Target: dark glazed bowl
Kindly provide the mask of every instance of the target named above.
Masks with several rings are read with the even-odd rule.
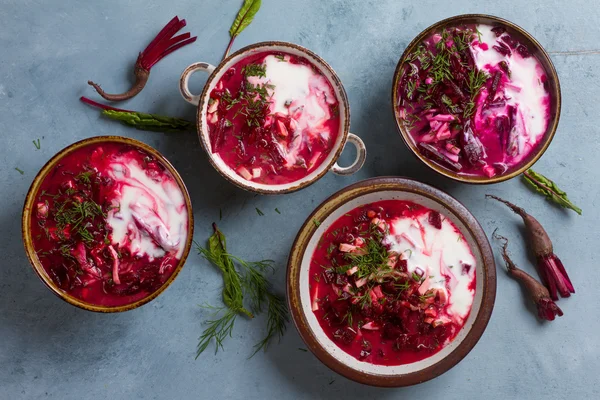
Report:
[[[406,145],[422,162],[435,171],[444,176],[460,182],[475,184],[489,184],[501,182],[517,176],[534,165],[537,160],[541,157],[551,143],[558,126],[561,108],[561,93],[559,79],[554,66],[548,54],[539,42],[530,34],[518,25],[504,19],[490,15],[478,14],[466,14],[448,18],[431,25],[414,38],[405,50],[397,65],[394,75],[392,90],[392,108],[398,129]],[[405,124],[401,121],[397,114],[399,100],[397,93],[397,88],[402,76],[402,71],[408,57],[422,42],[436,31],[461,24],[484,24],[505,26],[510,34],[515,36],[518,40],[527,46],[531,54],[539,60],[548,75],[547,87],[551,97],[550,110],[550,120],[542,141],[534,151],[519,165],[506,173],[489,178],[485,176],[471,176],[461,175],[436,163],[428,158],[419,151]]]
[[[191,202],[188,191],[178,172],[163,155],[153,148],[137,140],[116,136],[98,136],[76,142],[61,150],[46,163],[35,177],[29,189],[25,200],[22,217],[22,236],[27,256],[35,272],[45,285],[56,295],[68,303],[83,309],[90,311],[108,313],[127,311],[141,306],[151,301],[164,291],[175,279],[185,263],[190,250],[193,238],[193,214]],[[66,155],[76,150],[89,145],[106,143],[110,142],[129,145],[145,151],[154,157],[172,174],[183,194],[188,214],[188,235],[185,248],[181,258],[167,281],[157,290],[144,298],[132,303],[114,307],[101,306],[83,301],[67,293],[58,287],[54,281],[47,274],[34,249],[30,226],[32,212],[35,208],[35,201],[38,192],[45,178],[60,161]]]
[[[449,195],[428,185],[410,179],[393,177],[384,177],[365,180],[342,189],[323,202],[308,218],[298,233],[290,253],[287,272],[287,298],[293,320],[300,335],[310,350],[327,366],[341,375],[358,382],[374,386],[395,387],[412,385],[432,379],[447,371],[464,358],[475,345],[483,333],[491,316],[496,294],[496,275],[493,254],[484,231],[471,213],[459,202]],[[346,353],[327,337],[312,311],[309,290],[309,269],[311,258],[320,238],[337,219],[356,207],[377,201],[390,199],[410,200],[440,212],[451,220],[462,232],[476,259],[476,287],[472,310],[464,326],[452,342],[430,357],[414,363],[397,366],[383,366],[359,361]],[[316,227],[315,220],[321,222]]]

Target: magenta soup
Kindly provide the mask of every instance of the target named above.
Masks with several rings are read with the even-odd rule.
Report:
[[[552,117],[550,108],[551,98],[548,88],[548,74],[538,59],[531,54],[529,49],[504,26],[480,25],[462,25],[436,32],[423,41],[405,60],[397,88],[398,104],[396,115],[408,129],[418,151],[437,164],[460,175],[492,177],[502,175],[517,168],[529,159],[540,147]]]
[[[373,364],[389,366],[407,364],[422,360],[435,354],[454,339],[469,317],[474,299],[476,284],[476,260],[461,231],[444,215],[413,202],[397,200],[385,200],[358,207],[336,220],[322,236],[312,257],[309,272],[309,285],[312,310],[325,334],[344,351],[356,359]]]
[[[331,84],[323,74],[305,58],[278,51],[274,52],[267,51],[250,55],[240,60],[226,71],[210,93],[207,111],[208,132],[211,152],[217,155],[238,175],[248,181],[274,185],[295,182],[305,177],[321,165],[332,149],[340,132],[339,103]]]
[[[152,155],[132,145],[109,142],[88,145],[66,154],[46,176],[35,198],[36,205],[31,218],[31,233],[35,252],[46,273],[61,290],[83,301],[94,305],[110,307],[122,306],[143,299],[159,289],[173,273],[185,250],[189,229],[188,213],[184,195],[173,175]]]

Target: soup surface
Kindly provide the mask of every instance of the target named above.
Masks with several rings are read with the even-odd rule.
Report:
[[[476,261],[463,235],[451,221],[439,213],[412,202],[395,200],[388,200],[365,205],[355,209],[341,217],[324,233],[311,259],[309,284],[313,311],[326,335],[347,353],[361,361],[382,365],[400,365],[422,360],[436,353],[455,338],[470,314],[474,298],[476,283]]]
[[[299,180],[311,173],[326,159],[338,138],[340,127],[339,104],[331,83],[305,58],[279,52],[261,52],[244,58],[226,71],[210,94],[207,117],[211,148],[229,167],[246,180],[266,184],[284,184]]]

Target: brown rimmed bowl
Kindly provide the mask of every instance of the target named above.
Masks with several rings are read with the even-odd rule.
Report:
[[[245,47],[235,52],[215,66],[205,62],[199,62],[189,65],[181,74],[179,89],[184,100],[197,107],[197,130],[200,142],[208,157],[211,164],[221,176],[235,185],[245,190],[261,194],[283,194],[293,192],[304,188],[314,183],[322,177],[329,171],[339,175],[350,175],[360,171],[366,159],[366,147],[360,137],[350,132],[350,108],[346,93],[341,81],[331,66],[315,53],[306,48],[292,43],[279,41],[269,41],[256,43]],[[334,93],[339,104],[340,129],[337,138],[328,155],[318,167],[302,178],[293,182],[282,184],[265,184],[245,179],[237,174],[230,166],[226,164],[218,154],[213,153],[208,129],[207,112],[210,95],[222,76],[233,66],[245,58],[259,52],[279,52],[304,58],[326,78],[332,86]],[[204,72],[210,74],[201,95],[195,95],[190,92],[189,85],[189,79],[195,72]],[[347,143],[352,145],[356,151],[355,160],[348,166],[340,166],[337,162]]]
[[[358,382],[374,386],[393,387],[413,385],[432,379],[446,372],[464,358],[475,345],[485,330],[493,309],[496,290],[496,276],[494,258],[485,233],[473,215],[459,202],[449,195],[428,185],[407,178],[384,177],[365,180],[344,188],[323,202],[308,218],[298,233],[290,253],[287,270],[287,298],[293,320],[300,335],[310,350],[327,366],[341,375]],[[476,287],[472,310],[463,327],[452,342],[430,357],[410,364],[395,366],[382,366],[360,361],[344,352],[324,332],[311,309],[309,286],[309,270],[311,259],[321,237],[337,219],[356,207],[381,200],[405,200],[412,201],[437,211],[448,218],[461,230],[471,249],[476,260]]]
[[[394,75],[391,94],[392,98],[392,109],[398,130],[403,140],[412,153],[426,165],[438,173],[456,181],[473,184],[490,184],[504,181],[519,175],[534,165],[550,145],[558,126],[561,108],[561,92],[559,80],[556,70],[548,54],[540,43],[530,34],[519,26],[509,21],[495,16],[480,14],[467,14],[451,17],[440,21],[427,28],[414,38],[406,48],[397,65]],[[547,85],[551,100],[550,105],[550,121],[541,142],[535,150],[517,166],[509,169],[506,173],[489,178],[485,176],[461,175],[431,160],[420,152],[405,123],[399,118],[397,113],[399,100],[397,88],[402,77],[402,72],[409,56],[423,41],[434,33],[443,29],[465,24],[485,24],[506,27],[508,32],[522,43],[527,46],[532,56],[537,58],[545,70],[548,78]]]
[[[167,159],[156,150],[148,145],[133,139],[116,136],[99,136],[82,140],[72,144],[61,150],[46,163],[35,177],[28,191],[23,208],[22,221],[22,236],[27,256],[35,272],[45,285],[58,297],[70,304],[89,311],[108,313],[127,311],[141,306],[151,301],[164,291],[175,279],[185,263],[190,250],[193,238],[193,215],[191,201],[188,191],[180,175]],[[185,248],[181,258],[170,276],[160,288],[144,298],[132,303],[114,307],[101,306],[83,301],[60,289],[46,272],[35,251],[30,227],[38,192],[45,178],[61,160],[68,154],[83,147],[96,144],[100,145],[104,143],[115,143],[128,145],[146,152],[154,157],[170,172],[177,182],[180,189],[183,193],[188,214],[188,235]]]

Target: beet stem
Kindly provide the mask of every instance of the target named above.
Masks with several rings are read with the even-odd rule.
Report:
[[[107,105],[99,103],[83,96],[81,98],[80,96],[80,101],[94,107],[99,108],[103,110],[109,110],[121,112],[131,112],[131,111],[123,109],[117,108]]]
[[[232,36],[230,40],[225,52],[222,59],[228,58],[227,57],[231,49],[234,42],[236,36]]]

